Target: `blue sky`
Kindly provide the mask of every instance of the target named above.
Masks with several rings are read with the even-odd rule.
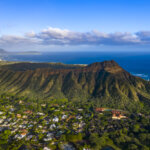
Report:
[[[12,51],[24,51],[28,50],[51,51],[78,51],[82,50],[87,51],[91,50],[102,51],[116,51],[131,51],[129,50],[138,51],[143,50],[148,51],[150,44],[150,10],[149,8],[150,4],[150,0],[0,0],[0,47]]]

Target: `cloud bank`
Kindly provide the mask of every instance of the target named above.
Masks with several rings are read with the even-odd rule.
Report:
[[[66,29],[62,29],[49,27],[49,28],[43,30],[38,33],[33,32],[25,33],[25,34],[21,36],[9,35],[4,35],[0,36],[0,47],[4,48],[7,47],[25,47],[32,46],[30,47],[39,46],[46,46],[65,45],[73,46],[86,45],[92,45],[97,46],[101,45],[108,46],[113,46],[127,45],[125,46],[132,45],[138,45],[136,46],[143,45],[150,45],[150,31],[142,31],[135,33],[123,32],[125,33],[120,32],[110,33],[106,33],[95,30],[88,32],[79,32],[71,31]]]

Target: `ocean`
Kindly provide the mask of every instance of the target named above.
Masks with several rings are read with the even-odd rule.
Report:
[[[143,78],[147,80],[149,80],[150,76],[150,52],[45,52],[38,55],[9,55],[9,56],[5,58],[5,60],[14,61],[23,61],[42,62],[61,62],[67,64],[90,64],[94,62],[101,62],[107,60],[115,60],[119,65],[132,74]]]

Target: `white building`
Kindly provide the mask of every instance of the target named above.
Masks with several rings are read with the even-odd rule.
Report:
[[[51,120],[54,122],[58,122],[59,120],[59,118],[57,117],[55,117]]]

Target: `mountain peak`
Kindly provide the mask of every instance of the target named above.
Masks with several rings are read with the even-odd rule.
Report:
[[[109,61],[97,62],[93,63],[88,66],[101,66],[105,67],[110,66],[120,66],[117,64],[118,63],[113,60],[107,60]]]
[[[123,69],[117,64],[118,63],[113,60],[109,60],[111,61],[106,61],[93,63],[89,65],[88,64],[88,68],[94,71],[103,70],[104,70],[111,73],[115,73],[121,71],[123,71]]]
[[[150,87],[149,83],[139,78],[137,78],[131,75],[126,71],[119,66],[115,61],[111,60],[112,61],[97,62],[87,66],[82,66],[84,67],[78,66],[74,67],[66,65],[56,65],[41,63],[20,63],[5,65],[0,65],[0,84],[1,92],[13,94],[18,94],[22,96],[32,97],[44,99],[42,98],[54,98],[58,99],[65,98],[76,100],[82,99],[85,100],[89,99],[90,96],[94,99],[100,98],[105,101],[107,99],[109,100],[114,99],[116,104],[116,98],[118,98],[121,105],[127,102],[126,105],[128,105],[131,99],[138,101],[141,97],[145,98],[150,97],[149,87]],[[143,89],[148,96],[145,97],[143,93]],[[127,100],[123,101],[125,97]]]

